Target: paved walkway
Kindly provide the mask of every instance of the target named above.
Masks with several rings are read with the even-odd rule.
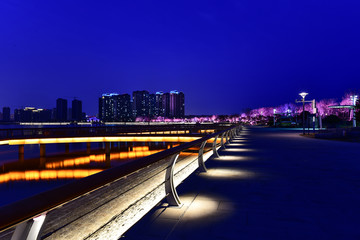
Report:
[[[124,235],[125,239],[260,239],[360,239],[360,143],[354,143],[323,140],[300,137],[299,132],[260,128],[250,128],[243,131],[226,150],[220,150],[221,159],[209,159],[206,164],[209,170],[207,173],[194,174],[178,187],[179,196],[184,204],[181,208],[168,208],[165,203],[152,211]]]

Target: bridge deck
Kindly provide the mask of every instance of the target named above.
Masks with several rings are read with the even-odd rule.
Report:
[[[168,208],[165,203],[159,206],[152,211],[125,234],[125,239],[360,239],[360,210],[359,206],[360,198],[360,184],[359,143],[353,143],[322,140],[300,137],[298,132],[278,130],[252,128],[244,131],[227,149],[219,152],[223,157],[219,159],[211,159],[207,162],[208,172],[194,175],[185,181],[178,189],[180,197],[184,204],[181,208]]]

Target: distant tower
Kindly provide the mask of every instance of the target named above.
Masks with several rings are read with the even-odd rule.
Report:
[[[105,122],[112,122],[116,121],[116,97],[120,95],[116,93],[110,93],[108,94],[102,94],[102,95],[99,99],[99,119]]]
[[[141,91],[134,91],[133,94],[133,99],[134,113],[135,117],[141,116],[146,117],[150,115],[149,93],[149,92],[145,90]]]
[[[68,121],[67,120],[67,101],[66,99],[58,98],[56,102],[56,117],[57,121],[62,122]]]
[[[162,116],[166,117],[170,117],[170,94],[168,93],[164,93],[162,96],[162,110],[163,114]]]
[[[176,90],[170,92],[170,109],[169,116],[171,117],[175,117],[180,118],[184,117],[185,113],[184,94],[181,92],[179,92]]]
[[[72,102],[72,120],[76,121],[78,122],[82,120],[82,101],[75,99]]]
[[[10,120],[10,108],[8,107],[3,107],[3,121],[5,122],[9,122]]]
[[[128,121],[132,121],[133,117],[131,101],[131,98],[129,94],[124,94],[120,95],[116,93],[111,93],[109,94],[102,94],[102,96],[99,100],[99,119],[105,122]]]
[[[154,115],[157,116],[164,116],[163,101],[163,92],[156,92],[155,97],[155,104]]]

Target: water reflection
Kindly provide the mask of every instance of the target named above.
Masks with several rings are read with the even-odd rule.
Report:
[[[70,179],[74,179],[83,178],[96,173],[102,171],[102,169],[72,169],[70,170],[66,169],[61,170],[36,170],[20,171],[16,171],[0,174],[0,183],[4,183],[12,181],[34,181],[49,180]]]
[[[133,143],[127,144],[113,144],[111,147],[111,153],[107,156],[104,152],[104,150],[100,144],[100,148],[94,149],[88,154],[81,149],[76,152],[61,154],[46,157],[27,159],[19,159],[19,161],[6,163],[1,166],[0,175],[0,184],[16,181],[50,181],[62,179],[76,179],[86,177],[104,170],[113,166],[121,165],[126,162],[153,154],[178,145],[174,143],[142,143],[141,146],[137,146]]]

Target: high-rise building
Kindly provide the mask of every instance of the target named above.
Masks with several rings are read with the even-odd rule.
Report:
[[[123,121],[127,122],[129,121],[133,121],[133,114],[132,107],[131,96],[128,94],[122,94],[117,97],[117,114],[118,121]]]
[[[67,115],[68,110],[67,107],[67,101],[66,99],[58,98],[56,102],[56,117],[57,121],[62,122],[64,122],[68,120]]]
[[[185,96],[183,92],[179,92],[179,99],[178,97],[179,103],[178,102],[179,109],[179,117],[181,118],[185,117]]]
[[[111,93],[107,94],[102,94],[102,96],[103,97],[99,98],[99,119],[105,122],[112,122],[116,121],[116,97],[119,95],[116,93]]]
[[[3,107],[3,111],[2,113],[3,117],[2,115],[2,120],[5,122],[9,122],[10,120],[10,108],[8,107]]]
[[[162,108],[163,116],[166,117],[170,117],[170,93],[164,93],[162,96]]]
[[[77,121],[78,122],[82,120],[82,101],[75,99],[72,102],[72,119],[73,121]]]
[[[43,109],[39,109],[32,107],[26,107],[23,109],[15,109],[14,112],[14,120],[17,122],[50,122],[52,118],[51,119],[52,112],[51,110]]]
[[[149,92],[145,90],[141,91],[134,91],[133,94],[133,104],[134,116],[137,117],[148,117],[150,114],[149,94]]]
[[[155,101],[154,116],[164,116],[163,101],[163,92],[156,92],[155,97]]]
[[[128,121],[132,121],[133,117],[132,115],[132,111],[131,98],[129,94],[124,94],[120,95],[116,93],[113,93],[109,94],[103,94],[101,98],[99,98],[99,119],[105,122]]]
[[[170,92],[170,109],[169,116],[171,117],[175,117],[179,118],[184,117],[184,107],[185,109],[184,100],[184,94],[181,92],[179,92],[176,90]]]
[[[152,117],[156,116],[156,95],[154,94],[149,94],[149,116]]]

